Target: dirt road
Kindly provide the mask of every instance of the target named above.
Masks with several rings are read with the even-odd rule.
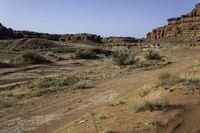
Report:
[[[24,101],[20,103],[16,106],[7,110],[2,110],[0,113],[0,133],[62,133],[66,133],[68,126],[76,121],[79,122],[83,117],[87,115],[91,112],[99,109],[103,107],[108,102],[118,97],[123,98],[128,98],[132,95],[137,88],[142,86],[147,83],[150,83],[155,80],[161,74],[166,72],[179,74],[183,72],[189,68],[196,60],[200,59],[200,52],[197,50],[188,50],[186,51],[181,51],[173,52],[172,54],[173,58],[174,56],[173,63],[165,67],[159,69],[148,71],[142,71],[133,73],[120,78],[116,78],[105,81],[99,83],[93,88],[85,90],[73,91],[64,93],[53,94],[49,96],[46,96]],[[185,123],[185,126],[190,126],[192,127],[196,125],[192,125],[188,122],[189,123]],[[10,74],[8,71],[1,76]],[[183,126],[179,128],[184,128]],[[199,122],[199,119],[196,120]]]

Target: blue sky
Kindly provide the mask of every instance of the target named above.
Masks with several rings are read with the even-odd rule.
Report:
[[[104,36],[124,36],[145,37],[147,32],[151,31],[154,28],[166,24],[168,18],[174,17],[182,15],[191,11],[196,3],[200,3],[200,0],[0,0],[0,22],[4,25],[11,28],[19,30],[29,30],[41,32],[56,33],[91,33],[98,34]]]

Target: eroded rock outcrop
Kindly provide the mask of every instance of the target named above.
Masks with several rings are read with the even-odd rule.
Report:
[[[102,41],[104,43],[134,43],[139,42],[139,40],[133,37],[104,37]]]
[[[168,19],[168,25],[162,26],[164,27],[159,27],[155,29],[147,34],[147,40],[149,41],[153,41],[158,42],[164,39],[172,39],[174,40],[174,42],[180,41],[184,42],[188,41],[193,42],[197,41],[200,36],[200,4],[196,4],[195,8],[189,13],[185,15],[180,16],[182,17],[172,18]]]
[[[132,48],[130,47],[141,48],[146,47],[146,44],[144,47],[144,40],[145,40],[144,38],[140,39],[139,39],[132,37],[104,37],[102,40],[103,44],[102,47],[112,48],[115,47],[125,47]]]
[[[57,41],[88,41],[97,43],[101,43],[102,41],[102,37],[97,35],[84,33],[82,34],[54,34],[42,33],[30,31],[16,31],[10,28],[7,28],[0,23],[0,40],[13,39],[30,38],[37,38],[50,40]]]
[[[79,41],[90,42],[102,43],[102,37],[94,34],[81,33],[83,34],[69,34],[63,35],[60,39],[60,41],[70,41],[68,42],[73,41],[71,42],[75,41]]]

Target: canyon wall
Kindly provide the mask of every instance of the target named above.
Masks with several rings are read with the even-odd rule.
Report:
[[[162,43],[166,42],[173,43],[184,43],[190,45],[199,45],[200,29],[200,4],[196,4],[194,9],[189,13],[185,15],[180,16],[182,17],[172,18],[168,19],[168,25],[162,26],[164,27],[159,27],[155,29],[148,33],[146,39],[150,42]]]

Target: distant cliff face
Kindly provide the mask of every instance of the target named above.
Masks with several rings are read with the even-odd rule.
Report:
[[[137,39],[133,37],[106,37],[102,38],[101,36],[93,34],[81,33],[83,34],[65,34],[61,35],[59,34],[55,34],[41,33],[29,31],[17,31],[10,29],[12,28],[7,28],[1,24],[0,25],[0,40],[7,39],[13,39],[30,38],[38,38],[50,40],[56,41],[69,42],[75,42],[79,41],[84,42],[104,43],[110,43],[115,44],[115,43],[119,44],[132,43],[139,43],[144,41],[141,39]]]
[[[92,34],[85,34],[87,33],[79,34],[64,34],[66,35],[55,34],[41,33],[29,31],[17,31],[10,29],[12,28],[7,28],[0,23],[0,40],[9,39],[13,39],[30,38],[38,38],[50,40],[57,41],[88,41],[97,43],[101,43],[102,41],[102,40],[101,36],[96,35]]]
[[[104,38],[103,38],[102,42],[105,43],[135,43],[139,41],[140,40],[133,37],[106,37]]]
[[[63,35],[60,39],[60,41],[64,41],[65,42],[70,41],[74,42],[72,41],[78,41],[91,42],[102,43],[102,37],[94,34],[81,33],[83,34],[69,34]]]
[[[147,34],[147,40],[155,41],[156,40],[161,38],[178,37],[188,37],[186,38],[193,37],[200,37],[200,4],[197,4],[193,10],[189,13],[180,17],[168,19],[168,25],[154,29],[153,31]]]

